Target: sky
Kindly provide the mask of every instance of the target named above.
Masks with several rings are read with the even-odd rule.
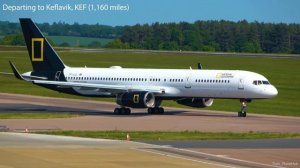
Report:
[[[300,24],[300,0],[64,0],[0,0],[0,21],[5,21],[18,22],[18,18],[32,18],[34,22],[41,23],[65,22],[71,24],[76,22],[82,24],[99,24],[115,26],[120,25],[150,24],[156,22],[164,23],[185,21],[186,22],[194,22],[198,20],[226,20],[233,21],[246,20],[250,22],[255,21],[273,23],[296,23]],[[59,10],[53,7],[55,4],[64,6],[68,4],[71,8],[67,10]],[[81,4],[87,8],[79,8],[80,4]],[[38,5],[41,7],[38,10]]]

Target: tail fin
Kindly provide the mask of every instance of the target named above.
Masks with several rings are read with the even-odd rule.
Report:
[[[20,18],[20,21],[24,37],[27,47],[29,55],[32,65],[33,69],[33,73],[37,73],[38,74],[42,73],[43,74],[51,72],[64,71],[62,70],[66,67],[62,61],[59,57],[58,55],[38,28],[32,21],[31,19],[25,18]]]

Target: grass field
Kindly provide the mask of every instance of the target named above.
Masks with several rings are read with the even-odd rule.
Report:
[[[1,112],[0,115],[0,119],[41,119],[58,118],[68,118],[81,116],[79,114],[75,114],[64,112],[54,112],[56,113],[50,112],[41,112],[35,111],[33,112],[28,111],[24,112]]]
[[[88,46],[91,42],[95,41],[100,42],[102,46],[104,46],[108,43],[112,41],[114,39],[98,38],[93,38],[83,37],[65,36],[48,36],[47,38],[51,39],[56,45],[60,45],[60,44],[65,42],[69,44],[71,48],[72,47],[83,46]]]
[[[114,65],[119,65],[123,67],[165,68],[183,68],[188,69],[189,67],[196,68],[198,62],[201,62],[205,69],[237,69],[253,71],[265,75],[277,88],[279,92],[278,96],[269,100],[260,100],[254,101],[248,105],[250,113],[270,114],[279,115],[300,116],[300,105],[299,101],[300,93],[300,60],[289,58],[259,58],[224,56],[203,56],[167,54],[121,53],[105,53],[79,52],[59,51],[60,56],[68,66],[107,67]],[[63,94],[44,89],[22,81],[19,81],[10,76],[6,76],[0,75],[0,92],[28,94],[45,96],[88,99],[81,97]],[[31,67],[27,53],[27,51],[6,51],[0,50],[0,71],[11,72],[8,62],[8,60],[12,60],[21,72],[31,71]],[[240,107],[239,100],[215,100],[214,105],[206,109],[212,110],[233,111],[238,111]],[[179,105],[172,101],[165,101],[162,106],[168,106],[185,107]],[[96,100],[112,101],[114,99],[103,99],[97,98]]]
[[[36,133],[55,135],[73,136],[78,137],[100,138],[124,140],[129,133],[130,140],[216,140],[249,139],[263,139],[284,138],[299,138],[300,134],[294,133],[275,133],[253,132],[240,133],[222,132],[213,133],[209,132],[188,131],[178,132],[170,132],[148,131],[114,131],[54,131],[38,132]]]

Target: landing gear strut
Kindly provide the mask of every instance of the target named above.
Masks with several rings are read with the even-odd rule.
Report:
[[[131,112],[130,108],[120,107],[122,108],[115,108],[114,110],[114,114],[123,115],[127,115],[131,114]]]
[[[247,101],[245,100],[240,100],[241,104],[241,109],[238,113],[238,117],[246,117],[247,111],[247,104],[246,106]]]
[[[164,108],[160,107],[154,107],[152,108],[148,108],[148,114],[163,114],[164,112]]]

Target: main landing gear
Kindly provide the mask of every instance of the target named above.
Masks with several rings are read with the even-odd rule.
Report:
[[[154,107],[152,108],[148,108],[148,114],[163,114],[164,112],[164,108],[160,107]]]
[[[130,115],[131,113],[131,109],[129,108],[123,107],[119,107],[121,108],[115,108],[114,110],[114,114],[119,115]],[[154,107],[152,108],[148,108],[148,114],[163,114],[164,112],[164,108],[160,107]]]
[[[122,107],[120,108],[115,108],[114,110],[114,114],[123,115],[127,115],[131,114],[131,109],[129,108]]]
[[[242,99],[240,100],[241,104],[241,109],[238,113],[238,117],[246,117],[247,113],[247,104],[246,103],[251,101]]]

